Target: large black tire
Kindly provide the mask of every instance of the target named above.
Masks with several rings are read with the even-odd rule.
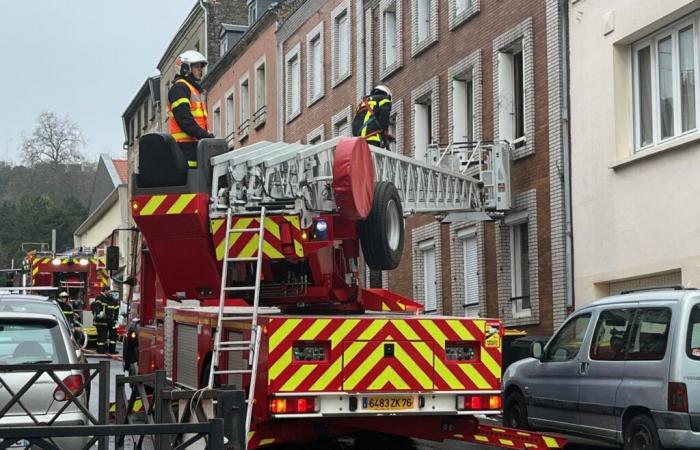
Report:
[[[639,414],[631,419],[623,431],[624,435],[624,450],[662,450],[663,448],[660,442],[656,426],[652,418],[646,414]]]
[[[524,429],[529,429],[527,410],[527,406],[523,395],[519,392],[513,392],[507,396],[503,411],[503,426],[511,428]]]
[[[375,184],[373,204],[369,216],[364,220],[358,222],[358,232],[365,260],[368,266],[374,270],[391,270],[397,268],[402,256],[404,241],[404,222],[401,201],[397,190],[392,182],[379,182]]]

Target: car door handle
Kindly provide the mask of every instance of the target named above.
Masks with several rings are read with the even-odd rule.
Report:
[[[583,375],[587,374],[589,366],[589,363],[587,362],[581,362],[580,365],[580,374]]]

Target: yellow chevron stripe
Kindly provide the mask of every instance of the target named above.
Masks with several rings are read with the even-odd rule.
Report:
[[[281,342],[286,337],[290,334],[293,329],[301,323],[301,319],[288,319],[290,320],[285,320],[284,324],[270,336],[269,343],[269,353],[272,353]]]
[[[253,233],[251,238],[248,242],[243,248],[237,256],[244,257],[252,257],[256,252],[258,247],[259,235]]]
[[[301,243],[297,240],[294,240],[294,242],[295,252],[298,257],[303,257],[304,255],[303,247]]]
[[[409,385],[399,376],[391,366],[387,366],[377,378],[375,378],[368,388],[370,390],[380,390],[389,382],[396,389],[409,389]]]
[[[513,446],[514,446],[514,444],[512,440],[504,439],[499,439],[499,441],[502,445]]]
[[[341,371],[342,367],[342,358],[338,358],[317,380],[310,388],[311,391],[321,391],[325,390],[332,380],[336,378]]]
[[[243,218],[234,223],[232,229],[247,229],[247,226],[251,223],[253,219]],[[217,260],[222,260],[224,256],[225,252],[224,248],[226,239],[224,238],[217,246],[216,250]],[[238,233],[232,232],[229,236],[229,246],[228,250],[230,250],[237,241],[242,235],[244,233]]]
[[[431,366],[434,366],[434,353],[428,344],[424,342],[410,342],[413,346]]]
[[[375,349],[357,369],[344,381],[343,386],[344,390],[353,390],[355,387],[384,356],[384,350],[383,346],[379,345]],[[347,362],[344,364],[347,366]]]
[[[385,304],[387,303],[382,302],[382,311],[391,311],[391,309]]]
[[[345,320],[339,328],[332,334],[330,338],[331,342],[331,348],[334,349],[350,332],[360,321],[356,319],[351,319],[349,320]]]
[[[39,267],[37,266],[32,270],[32,274],[35,275],[38,273],[39,269]]]
[[[543,436],[543,439],[548,448],[560,448],[556,440],[553,438],[547,436]]]
[[[247,436],[247,440],[250,441],[254,436],[256,432],[254,431],[249,431]]]
[[[468,341],[472,341],[476,339],[474,337],[459,320],[446,320],[447,324],[454,330],[461,340]]]
[[[273,220],[269,218],[265,218],[265,233],[269,233],[279,240],[281,236],[280,233],[280,229],[279,224],[278,224]]]
[[[489,442],[488,437],[481,435],[474,435],[475,440],[482,442]]]
[[[330,321],[330,319],[319,319],[314,321],[314,322],[302,335],[298,340],[312,340],[316,338]]]
[[[259,445],[260,446],[264,446],[272,444],[276,441],[275,440],[274,438],[268,438],[266,439],[261,439]]]
[[[357,355],[368,343],[366,342],[352,342],[348,347],[343,353],[343,357],[344,365],[349,365]]]
[[[270,367],[269,372],[269,378],[270,382],[274,380],[281,374],[283,370],[291,364],[292,360],[292,349],[290,348],[289,350],[285,351],[281,357]]]
[[[299,216],[295,216],[291,215],[289,216],[285,216],[284,218],[289,222],[290,222],[293,227],[298,230],[301,230],[300,220]]]
[[[496,362],[491,355],[487,352],[483,346],[482,346],[480,355],[482,363],[486,366],[491,373],[497,378],[501,378],[501,369],[502,371],[501,365]]]
[[[267,241],[263,241],[263,254],[272,259],[283,259],[284,255],[277,249],[271,244]]]
[[[464,387],[463,385],[445,365],[439,358],[434,358],[434,369],[437,374],[446,382],[451,389],[459,389]]]
[[[420,320],[419,322],[423,327],[433,338],[437,343],[444,347],[446,339],[446,337],[442,331],[438,328],[432,320]]]
[[[420,340],[420,338],[416,332],[407,324],[405,320],[396,320],[391,322],[401,333],[405,339],[410,340]]]
[[[196,194],[182,194],[173,204],[169,209],[166,214],[180,214],[189,204],[194,198]]]
[[[145,216],[152,215],[163,202],[166,198],[166,195],[156,195],[151,198],[141,210],[139,216]]]
[[[491,387],[490,385],[484,378],[475,368],[472,364],[459,364],[460,369],[464,372],[471,381],[475,384],[478,389],[487,389]]]
[[[213,219],[210,224],[211,228],[211,232],[212,234],[216,234],[221,227],[225,222],[225,220],[223,219]]]
[[[366,330],[362,334],[361,332],[360,336],[356,339],[360,341],[365,340],[371,340],[384,326],[389,321],[385,319],[383,320],[374,320]]]
[[[45,264],[50,262],[51,260],[51,258],[44,258],[42,262]]]
[[[318,365],[312,364],[304,364],[296,371],[280,389],[282,391],[292,391],[296,389],[317,366]]]
[[[433,388],[433,384],[432,380],[414,361],[405,351],[400,345],[395,345],[395,357],[418,382],[423,389],[429,389]]]

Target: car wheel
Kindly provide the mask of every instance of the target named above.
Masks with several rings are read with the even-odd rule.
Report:
[[[527,408],[525,400],[523,396],[520,392],[512,392],[506,399],[503,412],[503,424],[505,427],[521,429],[528,429],[528,423]]]
[[[367,265],[373,270],[393,270],[399,265],[403,251],[404,241],[404,230],[403,213],[400,196],[394,184],[390,182],[378,182],[375,186],[373,205],[367,220],[358,221],[358,232],[362,249]]]
[[[663,448],[660,442],[655,424],[651,417],[645,414],[640,414],[631,419],[625,428],[624,433],[624,450],[662,450]]]

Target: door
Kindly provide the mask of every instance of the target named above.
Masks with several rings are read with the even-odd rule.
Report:
[[[423,250],[424,274],[425,312],[436,311],[437,307],[437,295],[436,262],[435,247],[431,247]]]
[[[633,314],[633,310],[629,308],[614,308],[601,311],[597,319],[589,351],[583,352],[579,368],[580,376],[578,384],[580,389],[579,400],[579,418],[582,431],[604,437],[615,438],[616,418],[621,413],[615,409],[615,400],[618,389],[622,382]]]
[[[528,402],[528,413],[533,425],[545,427],[550,426],[563,429],[575,427],[578,420],[578,412],[577,408],[579,392],[578,380],[579,368],[581,361],[581,350],[585,340],[591,319],[591,313],[584,313],[570,319],[559,331],[546,347],[541,361],[533,367],[532,372],[528,374],[529,384],[524,385]]]

